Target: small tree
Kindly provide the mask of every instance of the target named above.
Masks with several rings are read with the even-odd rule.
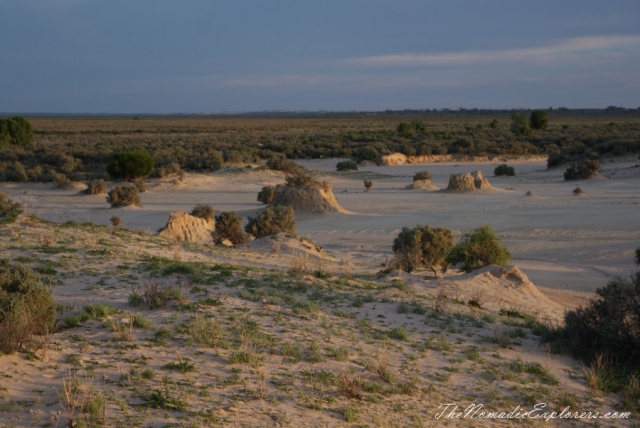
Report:
[[[358,167],[356,163],[352,161],[342,161],[337,163],[336,167],[338,171],[346,171],[353,170],[357,171]]]
[[[437,275],[437,270],[441,269],[445,270],[447,265],[446,259],[454,245],[454,235],[448,228],[433,228],[430,226],[419,225],[412,229],[404,227],[398,236],[394,241],[392,249],[396,256],[396,261],[399,267],[407,272],[411,272],[416,268],[422,266],[429,268]]]
[[[212,206],[207,204],[198,204],[192,209],[191,215],[208,221],[213,221],[214,217],[214,210]]]
[[[370,189],[373,185],[372,181],[368,180],[364,180],[364,186],[366,190],[364,191],[369,192],[370,190]]]
[[[294,218],[294,208],[287,206],[277,206],[275,207],[269,207],[256,217],[249,217],[248,223],[245,227],[245,231],[256,237],[262,237],[272,235],[279,233],[295,233],[296,229],[296,224]]]
[[[471,232],[466,233],[461,240],[452,250],[447,258],[447,263],[454,264],[462,263],[462,271],[469,272],[490,264],[501,265],[508,263],[511,259],[511,255],[509,251],[495,234],[490,225],[485,225]]]
[[[9,353],[22,349],[27,350],[32,350],[34,345],[32,339],[34,335],[44,335],[52,332],[56,317],[56,303],[49,288],[42,285],[40,278],[34,271],[20,264],[12,264],[4,258],[0,263],[0,352]]]
[[[33,136],[33,130],[32,126],[28,120],[21,116],[15,116],[15,117],[4,119],[0,119],[0,145],[3,143],[7,143],[17,145],[25,145],[31,143]]]
[[[213,239],[216,244],[219,244],[228,239],[233,245],[243,244],[249,241],[250,237],[242,231],[241,226],[242,218],[237,213],[232,211],[233,212],[223,212],[215,216],[215,230],[212,234]]]
[[[406,138],[411,138],[415,137],[411,124],[406,122],[402,122],[398,125],[397,130],[398,134]]]
[[[109,174],[112,178],[122,179],[126,181],[131,181],[148,176],[153,171],[155,160],[147,153],[143,151],[126,151],[112,154],[109,164],[107,164],[106,169]]]
[[[138,190],[136,187],[132,186],[123,187],[117,186],[110,192],[106,198],[107,202],[111,204],[112,207],[139,206],[140,204],[140,198]]]
[[[494,169],[494,174],[497,176],[503,176],[501,175],[508,176],[515,176],[515,171],[513,167],[509,167],[507,164],[503,164],[498,166]]]
[[[490,128],[496,130],[494,129],[498,129],[499,125],[499,122],[496,118],[489,123]]]
[[[270,204],[273,200],[275,196],[276,188],[272,186],[266,186],[258,193],[257,200],[265,204]]]
[[[528,136],[532,134],[532,131],[530,125],[530,119],[525,113],[519,112],[513,114],[512,117],[511,131],[516,135],[521,136]]]
[[[533,110],[530,117],[531,128],[536,129],[547,129],[548,125],[548,111],[544,110]]]

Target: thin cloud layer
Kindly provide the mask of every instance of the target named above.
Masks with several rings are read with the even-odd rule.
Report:
[[[347,60],[348,64],[363,66],[377,66],[381,67],[400,66],[451,66],[481,64],[503,62],[519,62],[523,61],[538,62],[548,62],[566,55],[598,51],[611,51],[623,48],[640,48],[640,35],[631,35],[629,36],[601,36],[574,38],[547,46],[501,50],[470,51],[455,53],[425,54],[401,54],[363,57]]]

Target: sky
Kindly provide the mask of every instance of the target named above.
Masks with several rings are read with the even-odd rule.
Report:
[[[284,110],[331,111],[444,108],[602,108],[612,105],[630,108],[640,108],[640,1],[634,0],[422,0],[214,0],[0,0],[0,112],[44,113],[133,114],[211,113]]]

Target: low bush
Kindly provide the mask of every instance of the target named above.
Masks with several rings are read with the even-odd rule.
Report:
[[[425,181],[433,179],[428,171],[421,171],[415,173],[413,179],[414,183],[416,181]]]
[[[357,164],[353,161],[342,161],[337,163],[336,167],[338,171],[346,171],[353,170],[357,172],[358,168]]]
[[[33,129],[31,124],[28,120],[21,116],[15,116],[13,117],[4,119],[0,119],[0,145],[6,143],[16,145],[25,145],[30,143],[33,137]]]
[[[273,235],[279,233],[295,233],[296,229],[296,224],[294,218],[294,208],[286,206],[279,206],[275,207],[269,207],[256,217],[249,217],[249,221],[245,228],[246,232],[258,237]]]
[[[628,279],[614,278],[606,286],[596,290],[596,297],[590,301],[588,305],[569,312],[565,316],[565,326],[563,330],[563,336],[570,350],[574,356],[583,360],[593,360],[600,354],[604,354],[614,362],[626,366],[640,367],[640,272],[637,272]]]
[[[97,179],[89,182],[88,187],[86,190],[86,193],[92,195],[96,195],[105,194],[106,192],[106,184],[104,180],[102,179]]]
[[[447,263],[454,264],[462,263],[461,269],[466,272],[474,270],[490,264],[501,265],[508,263],[511,259],[511,255],[509,251],[501,242],[489,225],[485,225],[471,232],[466,233],[461,240],[451,251],[447,258]]]
[[[213,221],[214,217],[214,210],[211,205],[203,204],[198,204],[192,209],[191,215],[209,221]]]
[[[140,179],[133,182],[134,186],[138,189],[139,193],[142,193],[146,192],[146,185],[144,181],[145,180]]]
[[[106,199],[108,203],[110,203],[112,207],[135,206],[140,206],[140,198],[138,188],[131,186],[124,187],[118,186],[109,192]]]
[[[21,204],[12,200],[8,198],[8,194],[0,192],[0,217],[5,217],[14,218],[18,216],[19,214],[23,212],[23,208]]]
[[[290,187],[305,187],[315,182],[314,181],[310,173],[306,168],[301,167],[294,171],[288,176],[285,179],[286,185]]]
[[[404,227],[398,236],[394,240],[392,249],[395,254],[398,267],[405,271],[410,272],[419,267],[427,267],[436,273],[436,270],[446,266],[446,259],[450,252],[454,246],[454,235],[448,228],[433,228],[430,226],[419,225],[411,229]]]
[[[364,180],[364,186],[366,190],[364,191],[369,192],[371,188],[373,185],[372,181],[368,180]]]
[[[71,181],[66,175],[61,173],[53,172],[53,183],[59,188],[65,188],[69,185]]]
[[[257,200],[265,204],[269,204],[273,201],[275,194],[276,188],[272,186],[266,186],[258,193]]]
[[[553,153],[548,156],[547,163],[547,168],[552,168],[562,164],[566,160],[564,155],[560,153]]]
[[[298,164],[294,161],[284,158],[273,157],[267,161],[267,167],[273,170],[279,171],[291,174],[299,170],[302,166]]]
[[[176,174],[180,174],[181,170],[180,164],[176,163],[171,163],[171,164],[158,168],[155,169],[152,174],[153,177],[163,178],[169,175]]]
[[[569,167],[567,169],[564,174],[564,179],[568,180],[587,179],[598,173],[601,164],[597,160],[585,159],[577,165],[573,164]]]
[[[511,167],[506,164],[501,164],[503,165],[498,165],[494,170],[494,174],[497,176],[515,176],[515,168]]]
[[[110,162],[106,166],[107,173],[113,178],[122,179],[128,181],[132,181],[149,175],[153,170],[155,162],[153,158],[147,153],[143,151],[125,151],[111,154]]]
[[[246,243],[251,239],[242,231],[241,226],[242,218],[232,211],[233,212],[223,212],[215,216],[215,230],[212,235],[215,243],[219,244],[228,239],[232,244],[236,245]]]
[[[32,270],[20,264],[12,264],[3,258],[0,262],[0,352],[9,353],[19,350],[32,350],[35,343],[32,336],[39,335],[46,335],[52,332],[56,317],[56,304],[50,290],[42,284],[39,276]]]

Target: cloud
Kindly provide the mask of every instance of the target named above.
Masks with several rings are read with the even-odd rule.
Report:
[[[504,62],[550,62],[569,55],[597,51],[610,51],[616,49],[640,46],[640,35],[632,35],[628,36],[599,36],[575,38],[546,46],[501,50],[488,50],[430,54],[399,54],[363,57],[346,60],[345,62],[352,65],[385,67],[394,66],[445,66],[468,65]]]

